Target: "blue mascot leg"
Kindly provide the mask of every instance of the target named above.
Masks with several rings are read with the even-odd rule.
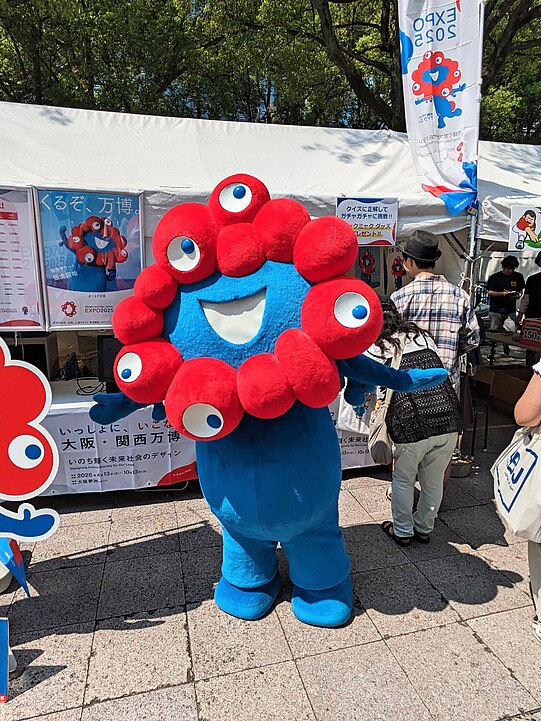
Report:
[[[223,526],[223,553],[222,576],[215,590],[214,599],[219,608],[230,615],[247,620],[253,620],[263,617],[271,608],[281,587],[281,581],[278,571],[276,553],[277,542],[244,537],[235,531],[231,532]]]
[[[314,626],[334,627],[344,625],[351,616],[353,599],[351,581],[349,574],[350,564],[345,548],[342,534],[336,522],[331,522],[282,543],[289,562],[290,575],[294,585],[292,600],[292,608],[294,615],[301,621]]]

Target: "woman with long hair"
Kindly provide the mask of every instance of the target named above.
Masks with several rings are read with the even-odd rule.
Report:
[[[443,496],[444,473],[451,460],[462,425],[458,399],[448,378],[444,383],[430,390],[411,393],[394,392],[387,413],[387,427],[393,443],[392,506],[392,521],[386,521],[380,526],[398,545],[405,548],[411,546],[415,540],[421,543],[428,543]],[[401,317],[392,300],[386,297],[380,299],[384,315],[383,327],[377,342],[366,352],[369,356],[383,363],[390,363],[401,354],[400,369],[443,367],[434,341],[428,332]],[[415,514],[413,510],[415,482],[419,481],[421,491]],[[381,388],[378,392],[378,403],[383,403],[386,390]]]

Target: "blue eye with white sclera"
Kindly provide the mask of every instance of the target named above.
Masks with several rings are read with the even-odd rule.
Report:
[[[352,292],[347,292],[338,297],[334,306],[334,315],[338,322],[343,326],[349,328],[358,328],[364,325],[370,316],[370,307],[367,300],[360,293]]]
[[[252,193],[250,189],[247,185],[237,183],[228,185],[220,192],[219,199],[220,205],[226,210],[233,213],[237,213],[243,211],[250,205],[252,198]]]
[[[172,239],[168,245],[166,253],[169,261],[172,267],[179,271],[184,272],[192,270],[198,265],[201,255],[200,250],[196,242],[191,238],[184,236],[179,236]]]
[[[28,469],[35,468],[43,460],[44,454],[44,449],[42,443],[38,439],[31,435],[27,434],[23,434],[13,439],[9,445],[8,450],[8,455],[13,464],[18,467],[24,469]]]
[[[125,382],[130,383],[135,381],[139,376],[142,370],[142,362],[140,357],[136,353],[130,352],[125,354],[118,360],[117,367],[117,375]]]
[[[182,422],[186,430],[195,437],[202,438],[210,438],[218,434],[224,425],[222,414],[215,407],[210,404],[202,403],[198,403],[190,406],[185,410],[182,416]]]

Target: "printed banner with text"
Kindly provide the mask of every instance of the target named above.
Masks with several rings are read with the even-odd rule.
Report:
[[[110,327],[113,308],[124,298],[132,294],[135,280],[141,270],[141,232],[140,199],[138,195],[43,189],[38,191],[39,216],[44,255],[46,292],[49,309],[49,321],[52,328],[87,326]]]
[[[27,189],[0,188],[0,326],[12,330],[21,329],[25,330],[43,328],[44,324],[38,285],[39,269],[32,218],[31,192]]]
[[[477,200],[477,170],[476,166],[479,129],[480,67],[482,36],[479,0],[399,0],[400,43],[407,131],[413,158],[424,189],[442,199],[452,217],[467,209]]]

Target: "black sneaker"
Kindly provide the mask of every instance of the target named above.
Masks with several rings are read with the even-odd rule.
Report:
[[[503,353],[507,356],[511,355],[510,354],[510,348],[508,345],[504,344],[503,347]]]

